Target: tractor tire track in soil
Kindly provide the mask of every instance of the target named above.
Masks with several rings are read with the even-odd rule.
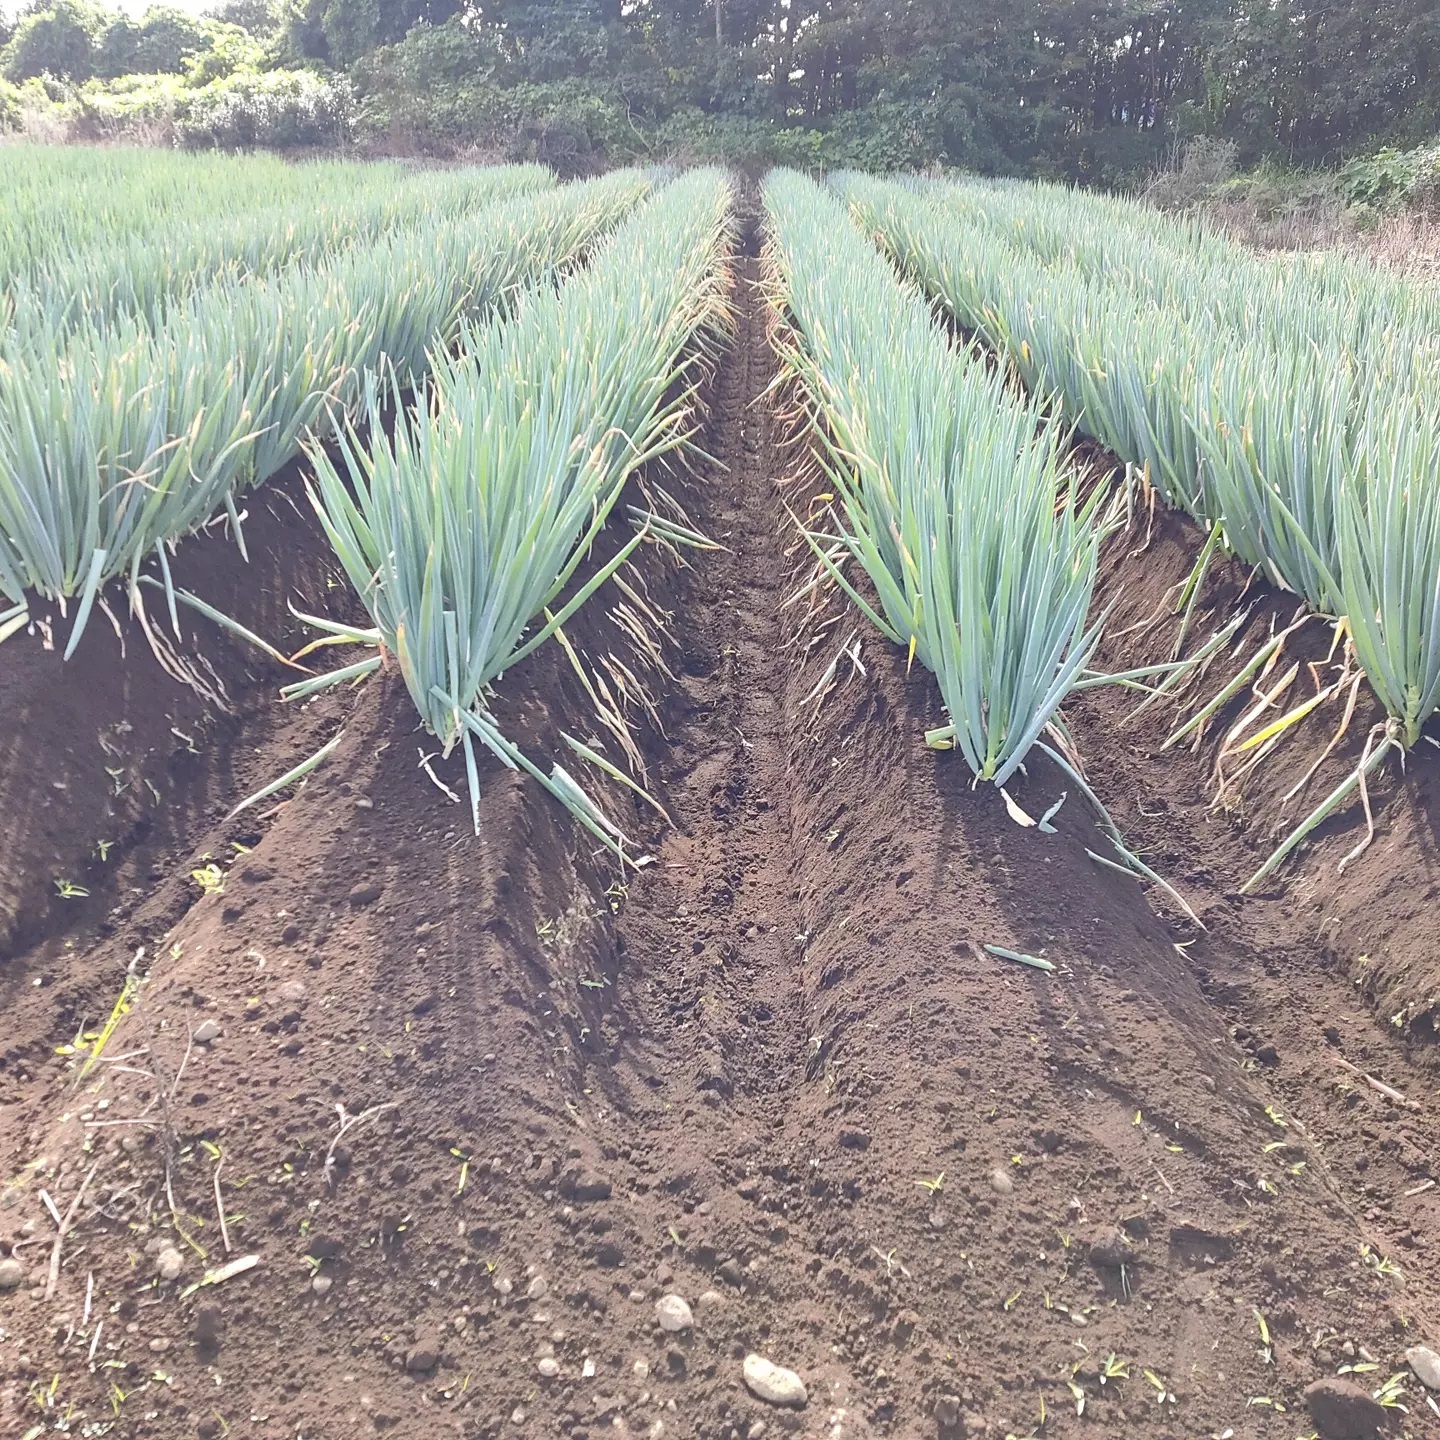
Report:
[[[1421,1073],[1357,1004],[1336,1022],[1293,974],[1289,921],[1261,910],[1258,932],[1209,905],[1210,934],[1166,928],[1131,881],[1093,866],[1094,822],[1072,792],[1050,837],[1015,827],[991,787],[972,789],[959,756],[925,752],[919,736],[941,720],[935,689],[836,601],[788,604],[808,572],[785,506],[804,512],[818,486],[773,375],[753,215],[736,266],[736,340],[709,388],[708,463],[678,487],[697,524],[725,546],[676,569],[651,556],[642,580],[675,635],[645,779],[676,823],[608,801],[655,861],[623,880],[531,781],[484,766],[480,838],[415,763],[428,747],[397,677],[383,674],[354,699],[341,747],[232,868],[224,889],[180,917],[161,886],[87,946],[87,963],[114,975],[141,942],[155,959],[142,1001],[81,1086],[73,1059],[53,1058],[0,1131],[14,1152],[0,1229],[29,1274],[1,1305],[0,1419],[7,1434],[68,1406],[124,1436],[391,1437],[802,1436],[1247,1436],[1294,1440],[1300,1391],[1366,1349],[1388,1365],[1437,1323],[1434,1269],[1407,1265],[1408,1287],[1359,1251],[1381,1209],[1366,1184],[1391,1186],[1432,1139],[1429,1112],[1397,1111],[1362,1083],[1350,1112],[1372,1135],[1346,1137],[1342,1109],[1303,1066],[1259,1060],[1252,1001],[1277,1026],[1289,1006],[1297,1050],[1320,1014],[1393,1084],[1422,1087]],[[547,754],[588,703],[559,648],[547,645],[506,678],[501,724],[531,755]],[[45,1187],[63,1211],[92,1164],[98,1205],[68,1238],[56,1296],[44,1298]],[[740,1376],[750,1351],[800,1372],[810,1391],[804,1410],[752,1397]],[[223,1256],[215,1195],[223,1197],[234,1253],[261,1256],[250,1272],[186,1293]],[[1067,783],[1041,763],[1013,791],[1031,814],[1045,810]],[[986,942],[1054,958],[1054,978],[991,956]],[[617,643],[598,615],[570,635],[587,658]],[[689,1302],[692,1326],[663,1331],[655,1304],[672,1292]],[[1134,757],[1100,754],[1106,784],[1137,789]],[[218,853],[243,830],[222,821],[192,841]],[[156,1279],[161,1250],[178,1243],[179,1280]],[[1435,1434],[1411,1386],[1410,1434]],[[463,768],[434,759],[438,779],[464,793]],[[1087,711],[1081,750],[1108,733]],[[177,1219],[163,1185],[168,1148]]]

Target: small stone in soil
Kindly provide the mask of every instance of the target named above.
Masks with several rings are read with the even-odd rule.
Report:
[[[537,1367],[539,1373],[543,1378],[552,1379],[558,1376],[560,1368],[558,1361],[552,1357],[544,1357],[539,1360]]]
[[[988,1178],[991,1189],[999,1194],[1008,1195],[1014,1192],[1014,1182],[1010,1175],[1002,1168],[997,1167],[991,1171]]]
[[[184,1268],[184,1259],[180,1252],[172,1247],[167,1246],[159,1251],[156,1258],[156,1270],[162,1280],[173,1281],[179,1278]]]
[[[669,1294],[656,1303],[656,1313],[659,1324],[662,1330],[673,1333],[689,1330],[693,1324],[693,1316],[689,1304],[679,1295]]]
[[[331,1277],[324,1275],[317,1275],[312,1279],[311,1286],[313,1293],[322,1296],[328,1292],[332,1286],[333,1282]]]
[[[1440,1391],[1440,1354],[1425,1346],[1413,1346],[1405,1352],[1405,1358],[1412,1371],[1426,1388],[1433,1391]]]
[[[796,1372],[777,1365],[765,1357],[750,1352],[744,1359],[742,1373],[745,1385],[758,1398],[773,1405],[801,1408],[807,1403],[808,1393],[802,1380]]]
[[[380,898],[384,888],[382,884],[373,881],[358,883],[349,891],[348,900],[351,906],[358,908],[372,903]]]
[[[0,1261],[0,1290],[16,1289],[22,1285],[26,1277],[26,1273],[22,1263],[12,1257]]]
[[[222,1032],[219,1022],[213,1019],[206,1019],[197,1026],[193,1033],[193,1038],[197,1043],[208,1044],[219,1038]]]
[[[544,1297],[548,1292],[548,1283],[542,1276],[536,1276],[530,1281],[526,1292],[528,1299],[537,1300]]]
[[[149,1349],[155,1353],[163,1353],[169,1349],[170,1341],[164,1337],[154,1337],[149,1343]]]

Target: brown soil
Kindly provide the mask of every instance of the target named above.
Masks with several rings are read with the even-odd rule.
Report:
[[[259,703],[231,723],[226,754],[262,754],[199,785],[159,846],[161,869],[96,887],[95,913],[50,912],[3,973],[10,1032],[0,1075],[0,1143],[15,1179],[0,1201],[0,1244],[18,1243],[27,1283],[0,1300],[0,1429],[9,1436],[65,1416],[127,1436],[738,1436],[1297,1436],[1306,1384],[1374,1355],[1373,1390],[1417,1341],[1440,1339],[1434,1225],[1436,1130],[1426,1032],[1374,1011],[1341,958],[1346,943],[1420,948],[1434,768],[1420,761],[1383,807],[1381,840],[1335,885],[1327,867],[1355,841],[1340,825],[1301,866],[1343,922],[1320,946],[1309,894],[1233,900],[1261,841],[1204,814],[1205,756],[1157,752],[1161,728],[1120,729],[1124,698],[1097,691],[1073,716],[1078,746],[1117,820],[1203,915],[1205,933],[1086,856],[1098,833],[1075,787],[1043,761],[1011,792],[1033,814],[1070,789],[1051,836],[1013,825],[999,796],[919,738],[941,719],[934,687],[842,605],[788,604],[804,569],[782,501],[804,508],[810,466],[780,428],[755,256],[738,260],[739,335],[710,392],[709,464],[682,487],[696,523],[727,546],[679,568],[652,554],[639,578],[674,632],[645,739],[649,786],[676,821],[606,796],[656,862],[624,879],[533,782],[484,766],[480,838],[415,763],[426,742],[402,689],[386,678],[273,721]],[[563,653],[549,645],[505,678],[499,718],[529,753],[548,756],[588,703]],[[1109,560],[1118,627],[1152,610],[1194,553],[1191,537],[1163,525],[1144,554]],[[270,819],[222,820],[232,800],[313,748],[343,718],[346,736],[332,761]],[[150,982],[91,1073],[55,1049],[107,1011],[139,946]],[[752,1349],[802,1374],[807,1408],[776,1410],[744,1390],[740,1362]],[[123,695],[117,663],[97,655],[84,669],[90,729],[106,725]],[[64,1212],[94,1167],[52,1299],[43,1294],[54,1230],[40,1190]],[[185,860],[247,844],[219,895],[198,899]],[[259,1255],[253,1270],[189,1291],[224,1255],[217,1186],[235,1255]],[[619,625],[598,613],[571,637],[587,657],[618,653]],[[1412,1380],[1394,1433],[1440,1434]],[[674,1291],[694,1307],[693,1330],[662,1333],[654,1303]],[[155,1247],[180,1229],[184,1275],[157,1281]],[[89,818],[54,828],[45,857],[78,853]],[[985,943],[1050,957],[1054,977],[992,956]],[[1336,1063],[1341,1057],[1410,1098],[1397,1103]],[[435,761],[437,776],[463,793],[463,767]]]

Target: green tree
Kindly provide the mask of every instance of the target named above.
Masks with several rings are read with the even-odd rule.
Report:
[[[223,25],[233,25],[260,39],[267,39],[277,31],[281,22],[280,7],[272,0],[222,0],[207,12],[208,17]]]
[[[102,13],[78,0],[57,0],[50,6],[21,16],[0,60],[0,68],[7,79],[17,82],[45,75],[78,82],[90,78],[93,73],[96,43],[107,19]]]
[[[462,12],[461,0],[326,0],[320,20],[330,58],[337,64],[349,65],[376,48],[400,42],[416,25],[440,26]]]

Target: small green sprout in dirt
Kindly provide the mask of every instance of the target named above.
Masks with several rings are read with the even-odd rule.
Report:
[[[1144,1369],[1142,1373],[1147,1381],[1154,1387],[1157,1393],[1157,1403],[1161,1405],[1178,1403],[1177,1397],[1169,1388],[1166,1382],[1152,1370]]]
[[[109,851],[113,848],[116,842],[109,840],[97,840],[96,845],[96,854],[101,863],[107,863]]]
[[[1337,1371],[1337,1375],[1374,1373],[1380,1369],[1378,1362],[1362,1362],[1348,1363],[1341,1365]]]
[[[1023,1437],[1012,1431],[1006,1434],[1005,1440],[1039,1440],[1048,1420],[1048,1411],[1045,1400],[1042,1394],[1039,1398],[1039,1415],[1035,1424]]]
[[[1102,1386],[1111,1381],[1131,1378],[1128,1363],[1110,1351],[1100,1369],[1099,1381]]]
[[[1073,1377],[1066,1380],[1067,1387],[1075,1400],[1077,1417],[1083,1416],[1087,1397],[1082,1387]]]
[[[1395,1409],[1408,1414],[1408,1407],[1403,1403],[1405,1374],[1395,1372],[1372,1395],[1383,1407]]]
[[[457,1147],[450,1147],[450,1153],[461,1161],[459,1176],[456,1192],[457,1196],[463,1194],[467,1182],[469,1165],[472,1157],[468,1151]]]
[[[81,886],[67,879],[56,878],[54,882],[58,896],[65,900],[87,898],[90,892]]]
[[[1271,1336],[1267,1321],[1258,1307],[1252,1307],[1262,1341],[1263,1348],[1260,1353],[1264,1364],[1273,1364],[1273,1348]]]
[[[942,1171],[933,1179],[920,1179],[914,1182],[918,1186],[926,1189],[932,1194],[937,1194],[941,1192],[946,1173]]]
[[[1018,1289],[1006,1298],[1002,1306],[1003,1311],[1008,1313],[1014,1308],[1023,1293],[1023,1289]]]
[[[1360,1244],[1360,1254],[1365,1263],[1373,1269],[1377,1275],[1403,1282],[1406,1276],[1399,1266],[1367,1244]]]
[[[1282,1129],[1288,1128],[1288,1123],[1284,1117],[1279,1113],[1273,1105],[1267,1105],[1264,1112],[1273,1124]]]
[[[887,1252],[881,1251],[878,1247],[871,1245],[872,1252],[885,1264],[887,1277],[897,1271],[908,1279],[911,1273],[897,1258],[897,1247],[893,1247]]]
[[[190,870],[190,877],[198,885],[206,896],[224,894],[224,874],[212,860],[203,867]]]

